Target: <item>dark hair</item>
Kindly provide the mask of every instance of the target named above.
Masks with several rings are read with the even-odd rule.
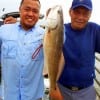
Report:
[[[23,4],[24,0],[22,0],[20,4],[20,6]],[[32,0],[34,1],[38,1],[41,6],[41,4],[39,0],[38,0]]]

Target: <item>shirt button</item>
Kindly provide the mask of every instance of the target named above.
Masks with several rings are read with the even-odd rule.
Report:
[[[23,76],[20,77],[23,78]]]
[[[22,65],[21,67],[23,68],[25,66]]]
[[[22,85],[21,88],[23,88]]]
[[[25,53],[23,53],[23,56],[25,56]]]
[[[23,44],[26,45],[26,43]]]

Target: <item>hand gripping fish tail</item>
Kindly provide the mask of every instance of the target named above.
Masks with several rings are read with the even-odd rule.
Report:
[[[61,6],[57,5],[53,7],[48,10],[46,20],[45,31],[43,44],[44,52],[44,66],[48,68],[48,74],[50,82],[50,88],[55,89],[56,87],[56,81],[58,69],[60,59],[62,50],[63,42],[63,35],[64,37],[63,32],[64,29],[63,24],[63,11]]]

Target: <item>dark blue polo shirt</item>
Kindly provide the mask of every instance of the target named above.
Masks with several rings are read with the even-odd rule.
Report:
[[[100,26],[94,23],[89,22],[84,29],[80,30],[81,31],[74,30],[71,28],[71,24],[65,24],[65,40],[63,50],[65,61],[64,69],[60,77],[59,81],[62,85],[67,86],[72,86],[83,87],[87,87],[93,84],[93,80],[95,77],[95,71],[94,67],[95,63],[95,52],[100,52]]]

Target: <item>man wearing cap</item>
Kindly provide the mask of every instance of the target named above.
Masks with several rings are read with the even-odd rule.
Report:
[[[95,67],[94,69],[95,63],[95,52],[96,52],[100,53],[100,26],[95,23],[91,22],[89,22],[90,16],[91,18],[92,8],[92,1],[90,0],[73,0],[72,5],[69,11],[69,12],[71,19],[71,23],[65,24],[65,39],[63,49],[64,60],[65,58],[63,69],[58,80],[58,85],[62,95],[64,99],[62,100],[96,100],[96,93],[93,84],[94,84],[95,72]]]

